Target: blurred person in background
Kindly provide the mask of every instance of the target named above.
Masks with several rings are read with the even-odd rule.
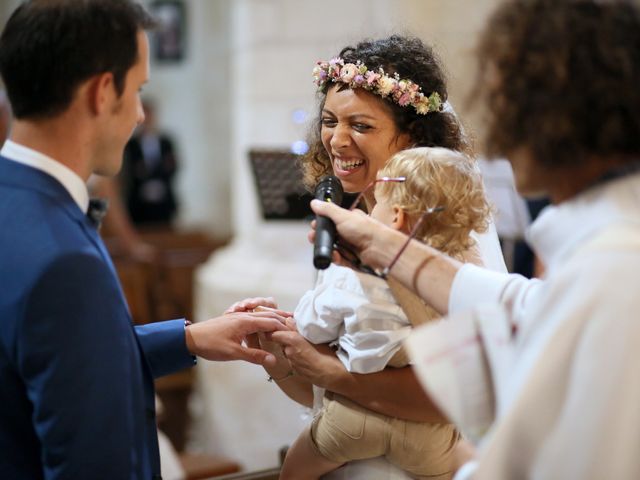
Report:
[[[158,130],[156,107],[152,101],[148,99],[143,101],[143,106],[145,118],[125,147],[123,170],[119,176],[121,193],[132,221],[137,225],[162,225],[169,226],[177,211],[178,204],[174,191],[173,183],[179,164],[173,142],[170,136]]]

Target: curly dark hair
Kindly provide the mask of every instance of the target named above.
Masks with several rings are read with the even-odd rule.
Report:
[[[616,157],[630,158],[640,153],[640,11],[631,1],[549,0],[511,0],[499,8],[493,15],[480,38],[477,98],[483,98],[486,109],[486,147],[488,155],[509,157],[511,153],[524,147],[529,150],[537,163],[546,167],[559,168],[579,164],[587,160],[607,161]]]
[[[433,49],[426,45],[419,38],[397,35],[393,35],[388,38],[362,41],[355,46],[348,46],[342,49],[338,55],[347,63],[363,62],[370,71],[382,68],[389,74],[398,73],[401,78],[409,79],[421,87],[426,96],[436,91],[444,102],[448,97],[445,74]],[[414,146],[443,147],[467,153],[471,150],[458,119],[453,113],[444,111],[420,115],[412,108],[401,107],[389,99],[380,97],[391,113],[399,133],[408,133]],[[336,85],[329,81],[320,92],[318,115],[311,128],[309,139],[310,150],[300,159],[306,188],[313,189],[317,182],[322,176],[332,173],[332,166],[328,155],[323,146],[320,138],[321,126],[321,114],[328,90]]]

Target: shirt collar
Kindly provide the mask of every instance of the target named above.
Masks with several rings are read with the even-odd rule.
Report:
[[[79,175],[61,163],[42,153],[7,139],[0,152],[1,155],[10,160],[26,165],[44,172],[53,177],[63,185],[75,202],[83,212],[87,212],[89,203],[89,196],[86,184]]]
[[[610,225],[625,222],[640,223],[637,206],[640,202],[640,173],[634,173],[593,187],[571,199],[558,205],[552,205],[545,208],[527,232],[527,239],[548,270],[567,259],[579,246]]]

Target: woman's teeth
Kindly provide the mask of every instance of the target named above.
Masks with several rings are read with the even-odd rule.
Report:
[[[360,166],[364,164],[364,160],[351,160],[347,161],[339,159],[336,159],[336,163],[338,167],[342,170],[350,170]]]

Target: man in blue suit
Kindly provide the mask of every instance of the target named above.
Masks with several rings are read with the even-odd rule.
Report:
[[[234,314],[191,325],[181,319],[134,327],[111,262],[93,222],[86,216],[89,200],[85,182],[91,174],[114,175],[120,169],[123,149],[135,126],[144,119],[138,93],[148,78],[148,42],[144,30],[152,24],[149,15],[138,5],[128,0],[33,0],[22,5],[11,16],[0,38],[0,69],[15,116],[11,135],[0,153],[0,417],[0,479],[160,479],[154,408],[153,378],[193,365],[195,354],[211,360],[242,359],[261,364],[275,363],[272,355],[242,346],[243,337],[254,332],[283,329],[282,318],[274,313]]]

